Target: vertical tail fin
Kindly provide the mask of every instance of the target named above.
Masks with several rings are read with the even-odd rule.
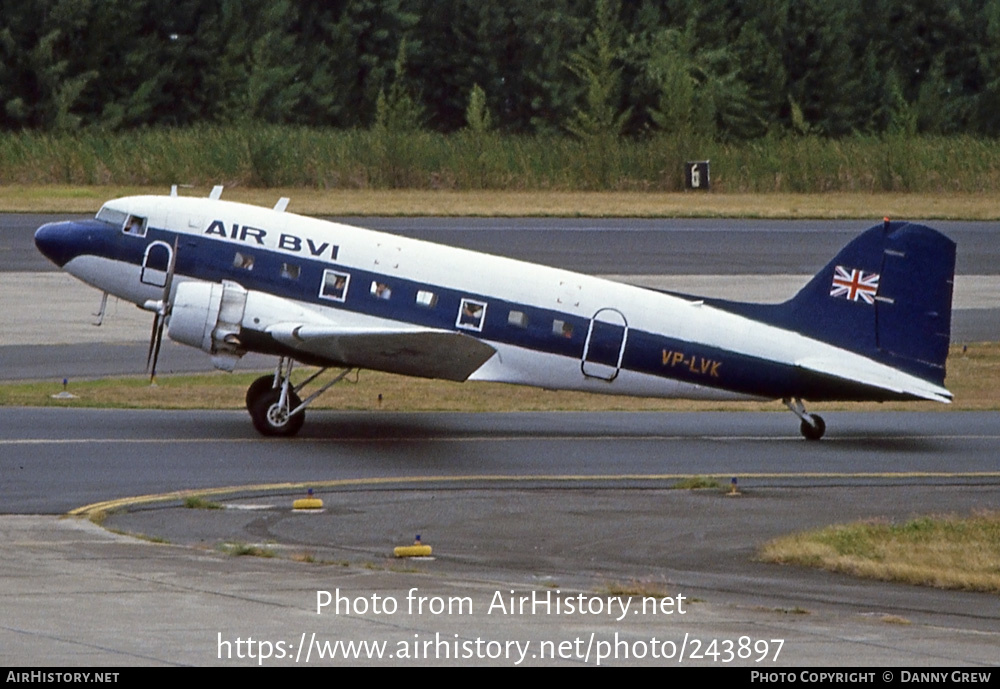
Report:
[[[814,338],[866,356],[943,386],[949,343],[956,244],[941,233],[927,227],[906,222],[887,222],[870,229],[851,242],[791,300],[776,307],[770,321]]]

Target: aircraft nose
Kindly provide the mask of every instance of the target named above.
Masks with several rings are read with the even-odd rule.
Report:
[[[72,237],[74,225],[71,221],[45,223],[37,229],[34,236],[36,246],[41,253],[58,266],[62,267],[74,257]]]

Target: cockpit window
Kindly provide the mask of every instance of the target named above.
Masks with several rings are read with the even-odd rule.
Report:
[[[143,237],[146,235],[147,227],[147,217],[130,214],[118,209],[106,205],[101,207],[96,216],[97,220],[108,224],[116,228],[119,228],[126,234]]]
[[[96,219],[104,222],[119,228],[123,228],[128,214],[124,212],[104,205],[98,212],[96,216]]]
[[[130,215],[126,220],[123,229],[125,234],[144,237],[146,234],[147,225],[146,218],[140,217],[141,216]]]

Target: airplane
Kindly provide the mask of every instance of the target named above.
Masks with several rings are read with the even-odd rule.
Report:
[[[457,381],[491,381],[619,395],[707,400],[781,400],[799,418],[802,437],[818,441],[827,430],[823,418],[806,410],[804,401],[952,400],[944,382],[949,341],[956,244],[941,233],[922,225],[885,219],[850,242],[792,298],[780,304],[744,303],[639,287],[516,260],[287,213],[287,197],[270,209],[222,200],[220,185],[207,198],[177,195],[123,197],[106,202],[91,220],[44,223],[35,233],[36,246],[48,259],[84,282],[154,313],[147,363],[154,377],[163,336],[208,352],[216,368],[231,371],[247,351],[277,356],[275,372],[256,379],[246,392],[246,406],[256,430],[264,436],[293,436],[303,427],[305,409],[321,394],[357,368]],[[292,384],[295,363],[320,367],[301,384]],[[329,369],[342,369],[332,378],[306,397],[304,390]]]

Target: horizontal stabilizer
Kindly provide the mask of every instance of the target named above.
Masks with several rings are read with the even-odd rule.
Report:
[[[882,364],[858,357],[844,358],[807,357],[796,361],[796,366],[802,369],[844,382],[845,389],[850,389],[857,398],[861,396],[858,389],[864,388],[888,392],[900,399],[922,399],[950,404],[953,395],[946,389],[933,383]]]
[[[266,332],[285,345],[349,367],[383,371],[403,375],[459,381],[465,381],[497,352],[493,347],[461,333],[433,330],[356,329],[314,324],[292,324],[284,323],[268,327]]]

